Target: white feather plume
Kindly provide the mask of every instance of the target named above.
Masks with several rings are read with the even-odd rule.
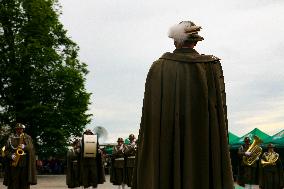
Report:
[[[201,27],[199,26],[194,25],[192,22],[182,22],[180,23],[175,25],[170,28],[168,33],[168,37],[173,39],[178,42],[182,42],[188,39],[189,35],[191,34],[198,33],[199,30],[200,32]]]
[[[174,40],[178,42],[182,42],[186,40],[188,36],[189,35],[185,33],[185,24],[181,23],[182,24],[177,24],[173,26],[169,29],[168,36],[169,38],[173,38]]]

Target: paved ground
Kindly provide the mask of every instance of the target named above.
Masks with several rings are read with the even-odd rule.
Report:
[[[67,189],[67,185],[66,184],[65,175],[39,175],[38,178],[38,184],[34,186],[31,186],[31,189]],[[106,181],[103,185],[99,185],[98,188],[99,189],[115,189],[119,188],[117,186],[113,186],[109,181],[109,175],[106,175]],[[2,186],[3,180],[3,178],[0,178],[0,189],[6,189],[6,188],[3,184]],[[243,189],[242,187],[238,187],[236,184],[235,189]],[[130,189],[129,187],[125,187],[125,189]],[[79,189],[78,187],[77,189]]]
[[[66,182],[65,175],[39,175],[38,178],[38,184],[34,186],[31,186],[31,189],[66,189],[68,188],[66,184]],[[98,188],[99,189],[116,189],[119,187],[117,186],[113,186],[109,181],[109,175],[106,175],[106,181],[103,185],[99,185]],[[2,186],[3,180],[3,178],[0,178],[0,189],[6,189],[6,188],[3,184]],[[129,187],[125,187],[125,189],[130,189]]]

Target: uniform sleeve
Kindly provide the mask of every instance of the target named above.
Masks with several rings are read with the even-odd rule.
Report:
[[[24,151],[31,152],[33,150],[34,150],[33,142],[31,137],[25,134],[24,137],[24,142],[25,146]]]
[[[134,147],[130,145],[129,145],[125,147],[125,155],[128,156],[135,155],[135,147]]]
[[[115,156],[117,154],[117,150],[116,147],[113,147],[112,156]]]
[[[11,160],[12,158],[13,153],[14,155],[14,151],[11,146],[10,142],[11,138],[9,137],[5,145],[5,150],[6,148],[5,153],[5,157]]]
[[[245,154],[243,146],[239,147],[238,151],[238,155],[241,156],[243,156]]]
[[[131,150],[131,146],[130,145],[126,145],[125,148],[125,155],[128,155]]]

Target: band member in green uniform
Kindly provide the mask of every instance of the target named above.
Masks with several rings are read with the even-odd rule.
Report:
[[[260,169],[259,188],[262,189],[283,189],[284,187],[284,179],[283,168],[281,160],[279,154],[274,151],[275,146],[274,145],[270,143],[267,147],[268,151],[264,153],[263,154],[261,158],[260,165]]]
[[[122,188],[123,189],[125,188],[125,158],[124,160],[126,147],[124,144],[124,142],[123,138],[118,138],[117,143],[117,145],[113,148],[112,157],[112,164],[111,177],[110,181],[111,181],[113,185],[118,185],[118,189]]]
[[[5,166],[6,168],[4,180],[4,185],[8,186],[8,189],[29,189],[31,185],[37,184],[36,173],[36,165],[35,152],[32,139],[29,135],[24,132],[25,125],[21,123],[17,123],[15,127],[15,134],[10,135],[5,146],[5,158],[7,158],[7,163]]]
[[[132,185],[132,183],[133,173],[135,165],[135,157],[137,148],[136,139],[134,135],[135,134],[130,134],[129,137],[129,141],[130,141],[128,145],[126,145],[125,154],[125,182],[130,188]]]
[[[83,133],[83,135],[82,140],[80,148],[80,156],[79,160],[80,170],[80,181],[81,185],[85,188],[97,188],[98,184],[102,184],[105,182],[105,178],[104,169],[102,161],[102,156],[100,151],[98,141],[96,149],[97,151],[95,157],[85,157],[84,154],[84,136],[87,135],[94,135],[92,131],[88,129]]]
[[[79,139],[75,139],[72,144],[72,146],[69,150],[68,148],[67,157],[67,164],[66,183],[68,187],[69,188],[73,188],[80,187],[80,167],[79,163],[80,153],[80,141]]]

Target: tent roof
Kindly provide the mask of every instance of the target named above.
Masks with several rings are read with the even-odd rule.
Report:
[[[237,147],[243,144],[243,143],[245,137],[249,137],[252,141],[253,139],[253,138],[255,135],[259,137],[261,140],[265,141],[266,138],[270,137],[269,135],[263,132],[257,128],[254,129],[248,133],[237,139],[233,141],[231,142],[233,143],[229,143],[233,146],[231,147]]]
[[[270,143],[272,143],[276,145],[276,147],[284,147],[284,130],[281,131],[270,137],[264,140],[264,145],[266,145]]]
[[[124,140],[124,144],[130,144],[130,142],[129,138],[127,138]]]
[[[105,150],[106,154],[110,155],[111,153],[112,155],[113,149],[112,147],[109,147],[105,148]]]
[[[229,144],[232,144],[230,143],[237,139],[240,138],[234,134],[230,132],[228,134],[229,140]]]
[[[277,133],[271,137],[273,140],[278,140],[276,139],[284,138],[284,128],[283,130]]]

